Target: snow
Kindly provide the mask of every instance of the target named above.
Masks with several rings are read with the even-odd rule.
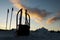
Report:
[[[19,36],[19,37],[15,35],[16,33],[16,31],[15,30],[9,31],[0,31],[0,40],[60,40],[60,33],[52,33],[50,32],[46,29],[45,29],[41,28],[43,29],[38,29],[35,31],[31,31],[29,36]]]

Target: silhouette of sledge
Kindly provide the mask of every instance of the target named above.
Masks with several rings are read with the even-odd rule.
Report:
[[[16,32],[18,36],[28,36],[30,33],[30,17],[28,13],[27,15],[27,10],[25,10],[25,24],[23,25],[21,24],[22,20],[22,9],[20,9],[17,14],[16,17],[16,25],[17,31]],[[20,15],[19,19],[19,25],[18,22],[18,13]],[[26,18],[29,17],[29,20]],[[20,14],[19,13],[20,11]]]

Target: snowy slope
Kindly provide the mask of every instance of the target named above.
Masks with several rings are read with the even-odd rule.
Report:
[[[47,30],[48,29],[41,28],[43,29],[38,29],[35,31],[31,31],[29,36],[23,36],[17,37],[15,34],[15,30],[7,31],[0,31],[0,40],[60,40],[60,33],[52,33]]]

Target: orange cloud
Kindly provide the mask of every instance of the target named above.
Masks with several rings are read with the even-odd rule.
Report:
[[[51,18],[48,19],[47,24],[50,24],[58,20],[60,20],[60,11],[58,12],[57,12],[55,16]]]
[[[10,0],[11,3],[13,3],[13,5],[19,9],[21,8],[25,8],[25,6],[21,5],[20,0]]]
[[[50,24],[56,20],[56,17],[51,17],[53,18],[48,19],[47,24]]]
[[[47,24],[50,24],[58,20],[60,20],[60,17],[53,17],[49,19],[48,18]]]
[[[44,17],[48,16],[47,15],[47,12],[44,10],[41,11],[37,8],[28,8],[24,5],[21,4],[21,0],[10,0],[11,3],[13,3],[13,5],[19,9],[21,8],[26,9],[27,9],[29,14],[31,17],[31,19],[34,19],[34,21],[38,22],[38,23],[42,21]],[[24,13],[24,9],[23,12]],[[23,14],[23,15],[24,15],[25,14]]]

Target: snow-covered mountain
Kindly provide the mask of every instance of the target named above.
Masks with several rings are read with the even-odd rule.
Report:
[[[60,40],[60,33],[55,32],[51,32],[44,28],[40,28],[42,29],[38,29],[35,31],[31,31],[29,36],[18,36],[20,37],[16,36],[16,30],[8,30],[10,31],[7,30],[3,31],[5,30],[0,30],[0,40]]]

